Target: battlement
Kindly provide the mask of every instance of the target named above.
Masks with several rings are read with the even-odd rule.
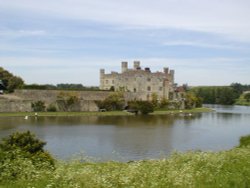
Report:
[[[116,91],[123,91],[130,92],[136,94],[136,98],[142,100],[149,100],[152,94],[155,93],[161,98],[165,97],[165,98],[169,99],[169,93],[173,92],[175,84],[174,83],[174,70],[170,70],[168,67],[164,67],[162,71],[152,72],[149,66],[142,69],[140,61],[133,61],[133,68],[129,68],[126,60],[121,63],[121,73],[113,72],[113,71],[109,74],[105,74],[105,70],[103,69],[100,70],[100,90],[108,90],[113,89]]]

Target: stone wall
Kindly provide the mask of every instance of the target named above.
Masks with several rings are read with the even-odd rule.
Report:
[[[16,90],[13,94],[7,95],[1,95],[0,98],[0,112],[32,112],[31,103],[39,100],[45,102],[46,107],[48,105],[56,102],[57,98],[57,96],[63,93],[71,94],[76,95],[79,99],[79,104],[77,104],[77,109],[79,109],[79,111],[98,111],[98,108],[95,102],[97,100],[104,100],[107,96],[111,94],[113,92],[91,91],[70,91],[50,90]]]

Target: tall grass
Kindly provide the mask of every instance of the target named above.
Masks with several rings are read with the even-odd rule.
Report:
[[[174,153],[169,158],[157,160],[138,161],[126,163],[114,162],[95,163],[89,162],[82,162],[82,160],[75,160],[68,162],[57,161],[55,169],[41,170],[34,171],[34,168],[27,158],[18,161],[17,168],[23,171],[23,176],[15,180],[9,180],[7,175],[1,179],[0,187],[18,188],[23,187],[51,188],[62,187],[68,188],[73,187],[99,188],[114,187],[120,188],[127,187],[135,188],[144,187],[166,188],[167,187],[250,187],[250,146],[245,146],[232,149],[228,151],[216,152],[200,152]]]

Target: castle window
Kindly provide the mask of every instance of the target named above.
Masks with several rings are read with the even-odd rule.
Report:
[[[114,84],[114,80],[112,80],[112,84]]]
[[[162,91],[162,87],[159,87],[159,91]]]
[[[134,88],[134,92],[136,92],[136,88]]]
[[[147,88],[148,91],[151,91],[151,87],[149,85]]]
[[[106,80],[106,84],[110,83],[108,82],[110,81]]]
[[[147,82],[148,80],[150,83],[151,79],[152,78],[147,78]]]

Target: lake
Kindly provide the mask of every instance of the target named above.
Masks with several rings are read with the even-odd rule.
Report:
[[[208,107],[213,108],[216,112],[206,113],[199,113],[190,115],[186,114],[164,115],[132,116],[114,116],[64,117],[31,117],[27,120],[22,117],[0,117],[0,139],[16,131],[22,131],[29,130],[34,133],[41,139],[47,141],[46,149],[59,159],[68,159],[77,154],[85,155],[102,161],[109,160],[125,161],[147,159],[155,159],[167,156],[174,151],[186,151],[191,150],[214,151],[226,150],[238,145],[240,137],[245,135],[250,134],[250,107],[239,106],[205,105]]]

